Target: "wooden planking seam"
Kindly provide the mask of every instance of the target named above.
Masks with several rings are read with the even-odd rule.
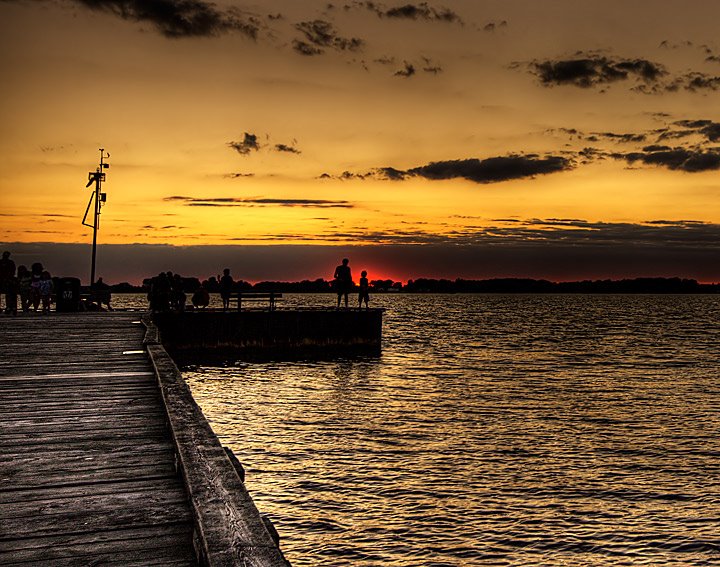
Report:
[[[23,434],[12,436],[5,435],[0,437],[0,443],[6,448],[16,444],[28,444],[41,447],[48,444],[66,443],[75,441],[86,440],[99,440],[118,439],[141,438],[149,439],[162,438],[166,438],[168,433],[167,428],[163,425],[162,427],[148,428],[142,432],[135,432],[134,429],[111,427],[101,430],[90,432],[85,432],[79,431],[75,437],[68,435],[69,432],[58,435],[52,435],[44,434],[40,436],[29,434]]]
[[[0,423],[12,423],[17,417],[18,411],[23,417],[20,419],[36,419],[41,417],[56,418],[63,416],[71,417],[87,415],[90,403],[83,406],[70,406],[66,404],[60,407],[54,406],[37,407],[39,408],[30,407],[26,408],[7,406],[0,411]],[[114,415],[124,416],[129,415],[153,415],[158,413],[157,405],[149,402],[145,404],[135,404],[117,408],[110,405],[97,404],[94,408],[91,408],[94,415],[108,418]],[[15,410],[15,415],[9,410]]]
[[[76,484],[69,484],[55,485],[36,488],[23,488],[5,492],[0,492],[0,506],[9,503],[16,502],[23,506],[29,506],[28,502],[39,500],[57,500],[72,499],[80,497],[149,492],[168,489],[179,490],[183,487],[178,475],[172,477],[160,476],[142,478],[128,478],[111,481]]]
[[[113,389],[118,388],[131,388],[139,386],[152,387],[154,383],[153,377],[141,376],[136,377],[117,377],[111,380],[90,379],[84,380],[79,380],[75,379],[65,380],[59,378],[47,380],[39,378],[36,380],[24,380],[20,381],[12,380],[8,380],[0,389],[0,398],[6,393],[10,393],[16,390],[22,390],[42,388],[49,389],[55,389],[64,392],[69,388],[91,389],[99,387],[103,387],[108,391],[108,385],[112,385]]]
[[[155,376],[149,363],[148,362],[148,370],[134,371],[102,372],[104,373],[61,373],[22,375],[12,376],[16,379],[33,379],[42,376],[50,378],[81,378],[99,376],[107,377],[122,376]]]
[[[43,454],[47,454],[50,459],[57,453],[64,453],[71,455],[76,453],[99,454],[110,454],[128,452],[140,452],[144,451],[153,452],[165,447],[174,448],[173,444],[168,438],[146,440],[142,438],[135,439],[123,439],[100,441],[88,441],[80,439],[74,443],[68,443],[61,445],[47,445],[43,450]],[[32,447],[15,446],[17,447],[0,447],[0,461],[18,456],[37,453],[37,449]]]
[[[135,476],[123,478],[116,478],[98,479],[91,481],[82,481],[51,484],[32,487],[20,487],[3,489],[0,493],[0,501],[9,503],[20,502],[28,502],[38,498],[43,498],[46,490],[52,490],[59,494],[66,489],[90,489],[95,494],[101,486],[107,485],[113,487],[113,493],[118,494],[124,493],[121,484],[127,482],[138,482],[151,483],[157,481],[171,481],[178,482],[177,474],[175,471],[171,474],[149,474],[141,477]],[[33,493],[38,493],[35,499],[27,495]]]

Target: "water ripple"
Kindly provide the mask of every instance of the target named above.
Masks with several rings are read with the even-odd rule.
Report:
[[[224,368],[202,367],[185,370],[197,399],[224,443],[233,449],[247,469],[247,485],[260,509],[271,516],[281,535],[283,549],[294,566],[438,566],[503,565],[623,566],[650,565],[677,566],[720,564],[720,385],[717,381],[720,298],[713,296],[373,296],[372,300],[386,308],[382,357],[323,361],[244,363]],[[318,302],[318,296],[289,296],[288,302]]]

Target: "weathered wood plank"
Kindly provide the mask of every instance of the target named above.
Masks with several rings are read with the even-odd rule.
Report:
[[[19,517],[34,513],[47,502],[54,503],[54,502],[71,501],[81,498],[121,496],[127,494],[140,494],[146,492],[176,491],[181,489],[181,479],[173,477],[151,479],[132,479],[119,481],[68,486],[58,486],[30,488],[3,491],[0,500],[0,504],[9,516]]]
[[[91,451],[75,451],[67,452],[57,451],[50,453],[44,451],[27,454],[16,454],[11,458],[4,456],[0,459],[0,491],[59,486],[69,484],[91,483],[128,480],[146,477],[172,477],[176,475],[174,448],[168,444],[163,446],[156,444],[151,451],[146,443],[144,452],[130,451],[114,451],[98,454]]]
[[[42,460],[46,461],[46,466],[51,467],[57,458],[68,458],[84,456],[89,462],[104,459],[111,463],[125,455],[134,455],[139,458],[143,455],[170,452],[174,452],[174,444],[168,439],[147,439],[143,436],[135,439],[127,439],[123,441],[92,441],[80,439],[75,443],[47,444],[40,451],[36,448],[26,448],[22,446],[9,446],[0,448],[0,471],[3,466],[13,466],[15,460],[28,458],[37,459],[39,467]]]
[[[66,418],[56,417],[45,419],[40,418],[18,419],[0,431],[0,441],[7,436],[14,436],[26,434],[65,433],[73,434],[79,431],[113,429],[120,427],[131,429],[142,430],[146,428],[162,427],[165,423],[165,416],[158,411],[155,415],[142,416],[126,415],[110,421],[102,416],[86,416]]]
[[[0,512],[3,517],[3,531],[0,535],[0,539],[18,539],[48,535],[71,534],[81,534],[146,525],[153,526],[191,521],[191,515],[187,505],[185,492],[179,484],[174,487],[152,481],[144,487],[131,492],[114,492],[106,494],[87,494],[79,493],[73,497],[53,498],[41,501],[17,502],[2,506]]]
[[[24,443],[38,445],[73,442],[77,440],[87,440],[100,441],[129,439],[134,438],[146,439],[167,438],[168,432],[165,425],[145,428],[139,432],[136,428],[118,427],[108,423],[107,428],[89,431],[80,430],[72,432],[40,432],[0,435],[0,445],[10,446]]]
[[[11,552],[15,561],[20,562],[37,560],[39,553],[47,560],[75,557],[116,550],[166,549],[177,543],[188,541],[192,534],[191,526],[180,523],[166,524],[159,526],[147,526],[85,534],[61,535],[6,540],[0,541],[0,564],[6,565],[5,560]]]
[[[0,429],[6,421],[10,423],[19,416],[23,419],[29,418],[62,416],[69,417],[85,415],[92,410],[93,415],[101,416],[111,420],[114,416],[154,414],[158,412],[158,400],[152,397],[139,398],[133,397],[124,402],[116,398],[110,401],[101,399],[94,402],[82,399],[78,399],[73,403],[54,401],[29,404],[22,402],[6,403],[0,407]]]
[[[141,370],[135,371],[123,370],[125,371],[103,372],[47,373],[37,373],[30,375],[24,375],[20,374],[11,376],[3,376],[2,379],[9,382],[16,381],[21,382],[21,381],[41,379],[47,380],[54,379],[63,379],[67,380],[74,379],[90,380],[95,379],[110,379],[131,377],[144,376],[142,377],[155,376],[149,365]]]
[[[104,392],[109,395],[117,391],[132,391],[136,389],[145,389],[149,390],[156,389],[156,385],[151,380],[144,377],[130,378],[105,383],[99,382],[91,382],[68,384],[56,381],[52,382],[24,382],[10,386],[4,385],[0,386],[0,401],[15,395],[28,395],[28,393],[36,392],[41,395],[62,397],[67,394],[80,393]]]
[[[50,460],[59,453],[73,454],[77,452],[85,452],[89,454],[99,454],[117,451],[130,451],[134,452],[153,451],[153,447],[173,447],[172,443],[167,436],[167,432],[158,438],[153,439],[142,436],[135,438],[124,438],[100,440],[89,440],[81,437],[58,444],[45,444],[41,446],[26,445],[0,446],[0,462],[11,459],[15,456],[25,455],[29,453],[33,454],[41,451]]]

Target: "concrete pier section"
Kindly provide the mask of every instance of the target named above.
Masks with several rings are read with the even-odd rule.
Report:
[[[321,356],[340,354],[360,354],[379,355],[381,348],[383,310],[379,309],[362,310],[328,309],[284,309],[280,310],[208,311],[194,311],[181,313],[155,313],[152,318],[160,331],[163,345],[174,355],[226,356],[249,357],[288,357]]]

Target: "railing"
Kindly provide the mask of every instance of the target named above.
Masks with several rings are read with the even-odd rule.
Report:
[[[243,307],[243,302],[249,302],[253,303],[260,302],[267,302],[269,311],[275,311],[277,301],[281,300],[283,296],[281,293],[269,292],[265,293],[255,292],[247,293],[249,292],[240,292],[236,294],[238,311],[241,311]]]

